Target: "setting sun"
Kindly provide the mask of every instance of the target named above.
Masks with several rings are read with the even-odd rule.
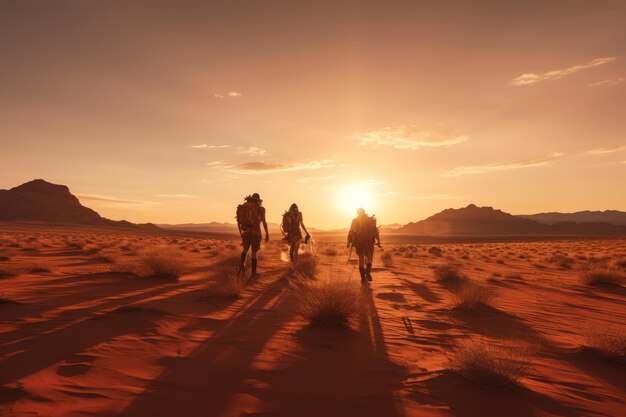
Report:
[[[373,210],[375,204],[374,193],[372,193],[371,186],[365,183],[356,183],[347,185],[341,188],[338,195],[338,201],[340,206],[344,212],[351,215],[355,214],[357,209],[361,207],[365,209],[368,213]]]

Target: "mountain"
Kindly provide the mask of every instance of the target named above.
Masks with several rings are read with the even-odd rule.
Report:
[[[605,234],[626,234],[626,226],[620,226],[603,223],[586,223],[564,222],[555,223],[550,225],[507,213],[490,207],[478,207],[471,203],[466,207],[458,209],[447,209],[424,220],[410,223],[397,230],[398,233],[416,235],[445,236],[506,236],[529,235],[582,235]]]
[[[67,186],[54,184],[41,179],[37,179],[7,190],[0,190],[0,220],[34,221],[78,224],[98,226],[133,227],[138,227],[152,229],[158,229],[155,225],[150,224],[138,225],[125,221],[115,221],[104,218],[95,211],[82,205],[78,199],[72,194]]]
[[[606,223],[625,226],[626,224],[626,212],[614,210],[596,211],[587,211],[589,210],[570,213],[551,212],[545,213],[541,213],[529,215],[518,215],[518,217],[534,220],[541,223],[548,224],[553,224],[561,222],[592,223]]]

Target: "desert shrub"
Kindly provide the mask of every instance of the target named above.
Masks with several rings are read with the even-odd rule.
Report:
[[[461,309],[473,309],[482,306],[491,306],[492,302],[495,297],[492,290],[477,283],[468,280],[468,281],[461,282],[456,290],[455,294],[457,298],[457,303],[454,308]]]
[[[98,253],[101,249],[99,245],[95,244],[87,244],[82,247],[83,251],[88,254],[94,254]]]
[[[586,270],[582,270],[579,275],[582,282],[587,285],[607,284],[616,285],[624,285],[626,282],[626,274],[616,269],[604,268],[591,268]]]
[[[585,347],[591,350],[603,359],[619,362],[626,362],[626,326],[622,325],[614,325],[607,323],[596,323],[592,326],[589,326],[584,335],[586,344]]]
[[[450,263],[436,265],[433,271],[436,280],[440,282],[458,282],[468,278],[462,273],[458,267]]]
[[[116,262],[115,258],[113,256],[106,254],[98,254],[90,257],[89,256],[89,260],[90,262],[99,263],[111,263],[111,264]]]
[[[381,261],[385,267],[392,267],[393,265],[393,260],[394,260],[392,252],[388,251],[386,251],[381,253],[380,258]]]
[[[407,258],[414,258],[414,253],[408,251],[404,253],[404,257]]]
[[[472,381],[487,385],[512,385],[517,383],[527,372],[532,365],[532,350],[526,347],[521,347],[502,345],[492,345],[485,342],[472,341],[461,345],[454,353],[450,361],[451,369]]]
[[[225,248],[228,250],[235,250],[237,249],[237,245],[236,245],[232,243],[229,243],[225,245]]]
[[[433,246],[428,249],[428,253],[429,253],[434,256],[441,256],[443,252],[441,248]]]
[[[313,281],[307,281],[296,289],[297,299],[297,313],[311,324],[318,326],[346,326],[357,316],[361,303],[360,292],[353,282],[346,279],[333,279],[328,279]]]
[[[297,260],[291,264],[287,272],[287,276],[292,277],[304,278],[311,279],[316,277],[317,272],[317,268],[319,264],[319,260],[311,253],[304,253],[299,255]]]
[[[143,250],[140,254],[140,260],[141,272],[145,275],[174,280],[178,279],[185,271],[187,265],[187,261],[184,253],[176,248],[169,246],[162,245],[149,247]]]
[[[328,256],[336,256],[338,253],[336,249],[331,247],[329,247],[325,249],[323,253],[324,254]]]
[[[69,240],[69,238],[66,242],[66,244],[67,248],[74,249],[83,249],[83,248],[86,244],[87,243],[83,240]]]
[[[246,260],[246,271],[242,274],[239,273],[241,259],[240,254],[232,252],[225,255],[214,265],[215,275],[215,280],[208,286],[206,296],[202,297],[207,299],[218,298],[239,298],[244,291],[247,283],[246,278],[249,266],[250,266],[249,255]]]

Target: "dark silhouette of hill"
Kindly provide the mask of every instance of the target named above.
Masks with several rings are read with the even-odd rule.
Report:
[[[561,222],[592,223],[608,223],[610,224],[626,226],[626,212],[614,210],[596,211],[590,211],[586,210],[572,213],[548,212],[529,215],[519,215],[518,217],[534,220],[546,224],[553,224]]]
[[[0,220],[13,221],[28,221],[66,223],[99,226],[130,227],[136,227],[154,229],[158,229],[154,224],[137,225],[124,220],[116,221],[104,218],[95,211],[82,205],[76,196],[72,194],[67,186],[54,184],[41,179],[37,179],[7,190],[0,190]]]
[[[398,233],[414,235],[447,236],[504,236],[558,234],[569,235],[618,234],[626,234],[626,226],[618,226],[605,223],[587,223],[561,222],[550,225],[507,213],[490,207],[477,207],[473,203],[464,208],[456,209],[447,209],[424,220],[416,222],[412,222],[397,230]]]

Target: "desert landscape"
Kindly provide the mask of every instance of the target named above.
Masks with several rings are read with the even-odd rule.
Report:
[[[237,280],[231,271],[239,256],[239,242],[167,232],[133,232],[94,227],[50,227],[3,223],[0,237],[1,313],[0,355],[2,416],[157,416],[161,415],[368,416],[532,416],[619,416],[624,409],[625,396],[626,244],[625,238],[429,245],[395,242],[378,251],[373,284],[360,288],[354,260],[349,261],[344,242],[322,240],[305,248],[298,267],[283,260],[286,244],[273,240],[262,249],[258,281]],[[323,322],[312,325],[320,309],[336,309],[346,323]],[[341,300],[324,304],[325,290]]]
[[[409,0],[204,0],[125,0],[121,1],[1,0],[0,13],[0,417],[626,417],[626,38],[625,0]]]

